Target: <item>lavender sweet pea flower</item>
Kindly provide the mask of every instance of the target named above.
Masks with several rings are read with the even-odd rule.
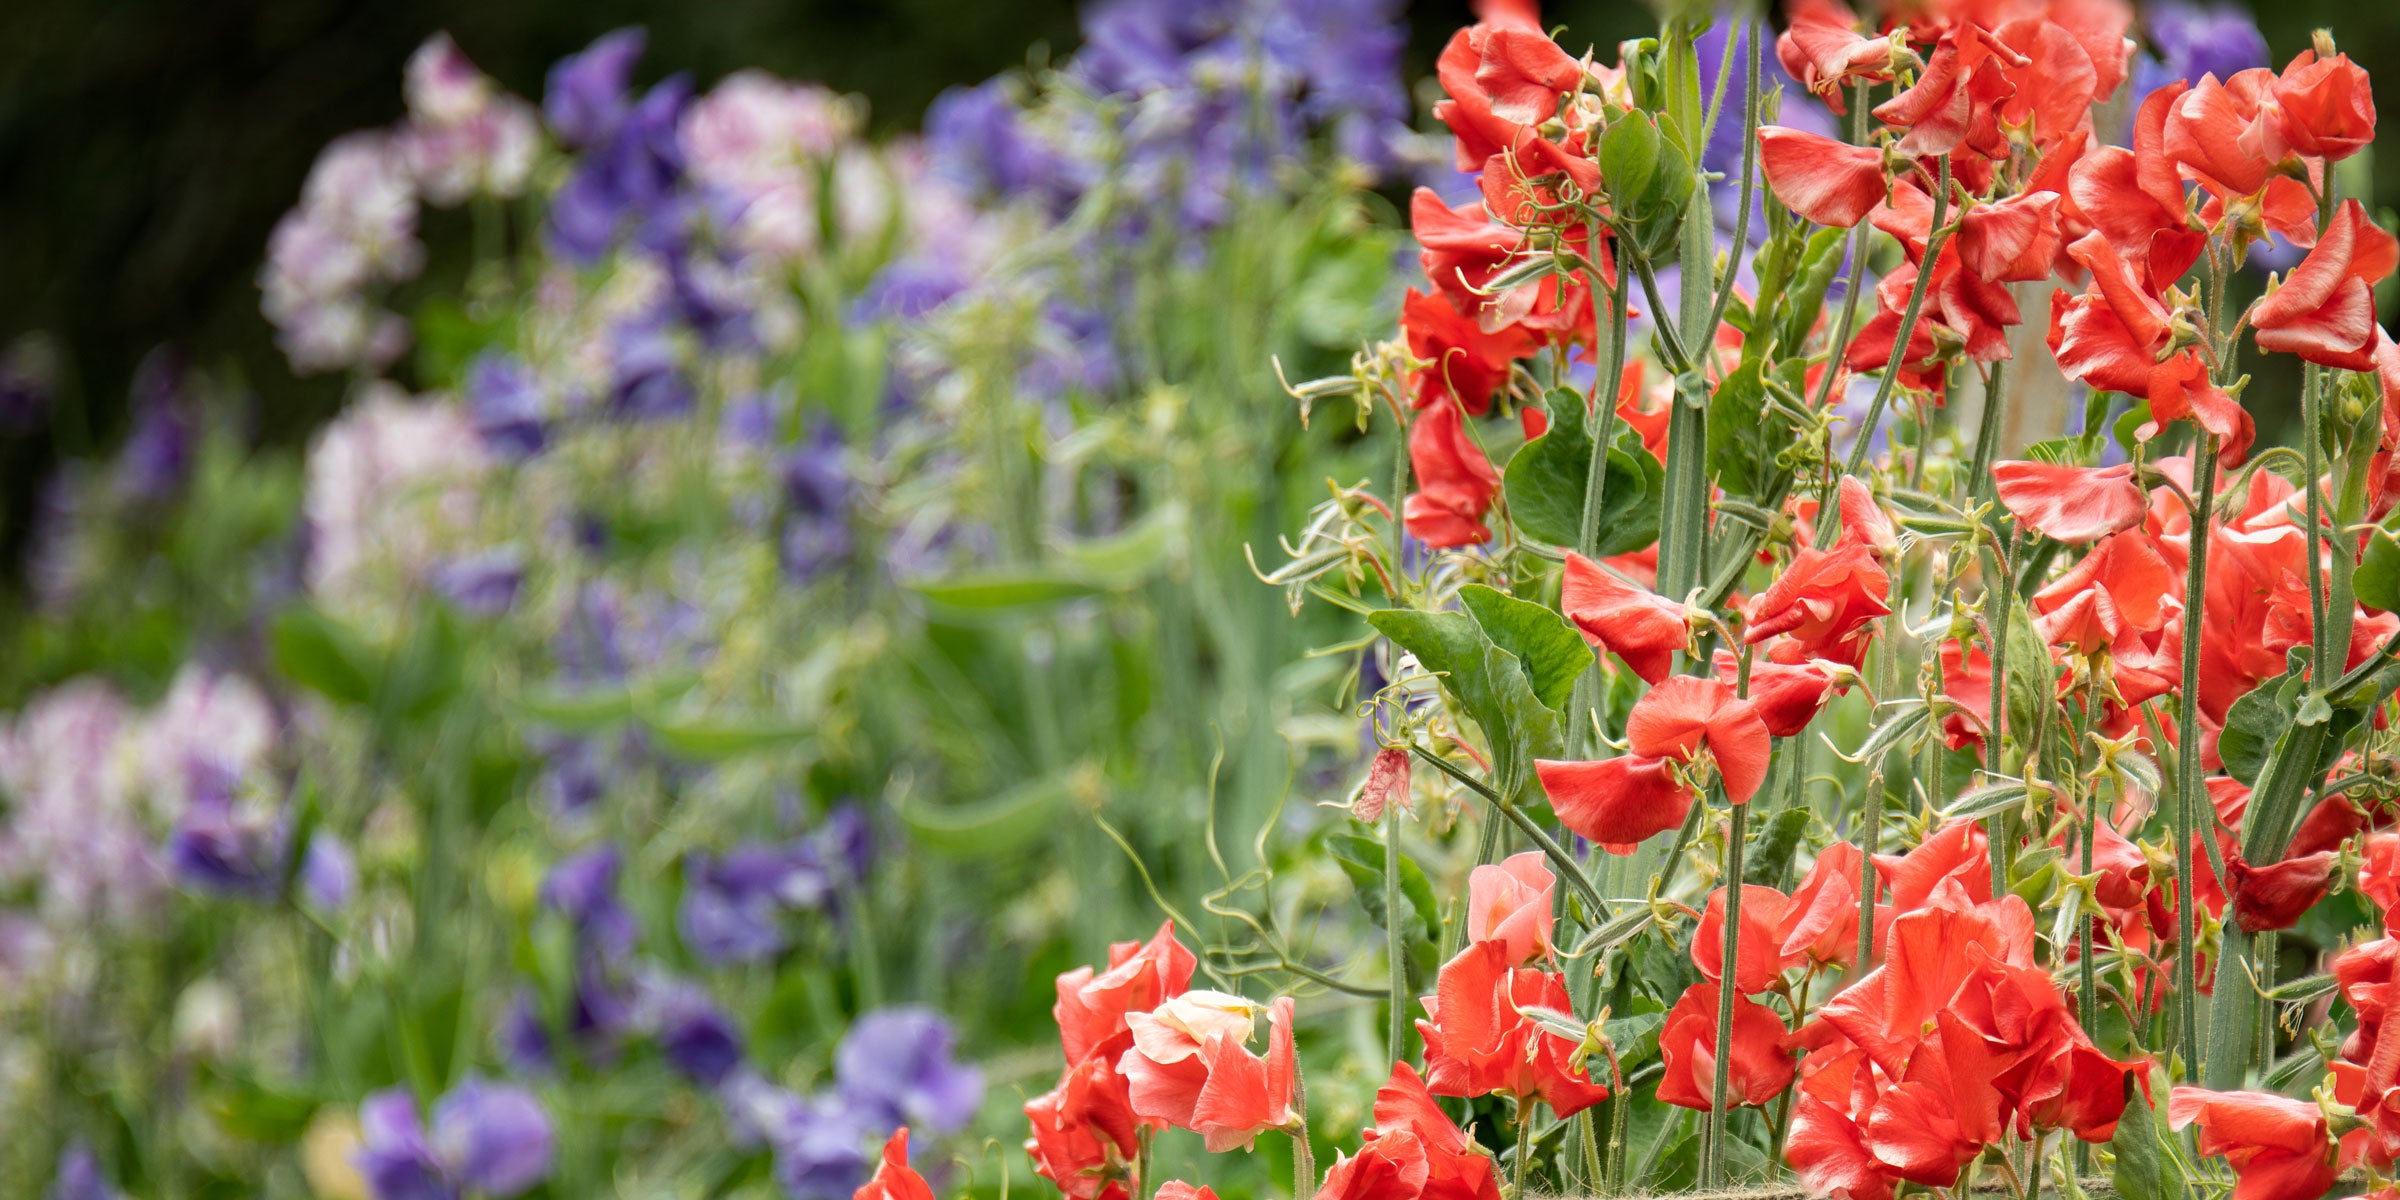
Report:
[[[286,835],[281,821],[238,811],[232,799],[229,785],[193,796],[168,839],[165,856],[177,880],[197,890],[225,895],[266,898],[278,887]]]
[[[842,1097],[873,1117],[879,1130],[903,1126],[943,1133],[957,1132],[971,1120],[984,1092],[980,1072],[954,1060],[955,1035],[947,1021],[931,1009],[911,1006],[874,1011],[856,1020],[836,1051],[835,1071]]]
[[[864,882],[875,859],[874,833],[869,818],[863,807],[854,802],[844,802],[830,811],[813,836],[820,859],[829,869],[843,873],[840,882],[854,884]]]
[[[501,615],[514,605],[523,577],[522,555],[514,548],[505,547],[442,564],[433,571],[431,581],[435,590],[463,613],[472,617],[489,618]]]
[[[550,1173],[555,1141],[547,1114],[531,1094],[514,1086],[469,1079],[451,1090],[433,1107],[431,1144],[437,1158],[460,1185],[479,1196],[513,1197],[541,1183]]]
[[[52,1183],[45,1194],[46,1200],[122,1200],[122,1195],[108,1181],[95,1154],[87,1143],[76,1141],[59,1156]]]
[[[2222,81],[2245,69],[2269,66],[2269,48],[2253,17],[2242,7],[2230,4],[2201,5],[2184,0],[2156,0],[2142,6],[2142,21],[2158,59],[2142,58],[2135,69],[2135,101],[2172,79],[2194,84],[2204,75],[2213,74]]]
[[[358,871],[355,858],[346,843],[337,836],[320,831],[313,835],[303,856],[299,871],[301,892],[311,905],[323,911],[338,911],[346,906],[357,891]]]
[[[652,320],[627,323],[616,329],[612,409],[619,414],[637,420],[668,418],[690,411],[697,394],[683,372],[681,358],[665,323]]]
[[[741,846],[719,857],[696,851],[685,862],[686,889],[678,911],[678,929],[687,948],[703,961],[718,965],[762,961],[782,952],[790,943],[789,917],[792,911],[821,907],[830,887],[813,847],[803,844],[781,847]]]
[[[662,1004],[657,1038],[660,1051],[673,1068],[699,1085],[713,1087],[723,1082],[742,1062],[744,1041],[729,1016],[696,987],[684,987],[675,989]]]
[[[646,47],[646,32],[638,27],[628,27],[603,35],[580,52],[558,62],[549,73],[544,100],[544,114],[553,131],[571,148],[588,148],[612,138],[625,119],[631,71]]]
[[[489,349],[478,356],[470,366],[464,390],[466,402],[473,424],[485,445],[498,459],[519,463],[541,452],[547,440],[543,393],[531,371],[515,356]]]
[[[375,1200],[457,1200],[457,1191],[443,1177],[421,1121],[414,1100],[404,1089],[394,1088],[370,1094],[360,1103],[359,1116],[362,1146],[353,1160]]]
[[[502,1057],[516,1074],[545,1075],[555,1068],[555,1059],[549,1032],[543,1025],[536,996],[531,990],[521,988],[513,998],[500,1024],[496,1037],[497,1047]]]
[[[867,1140],[882,1133],[863,1122],[858,1108],[828,1093],[807,1099],[796,1111],[784,1115],[783,1125],[768,1131],[768,1141],[774,1151],[774,1177],[790,1200],[848,1200],[869,1177],[871,1158]]]
[[[120,490],[139,503],[156,503],[179,492],[189,474],[197,431],[184,384],[184,365],[180,355],[163,347],[148,354],[137,369],[130,391],[134,425],[117,462],[117,480]]]
[[[630,952],[638,939],[638,929],[631,914],[620,904],[615,891],[622,858],[614,845],[604,843],[557,862],[540,888],[543,903],[566,918],[573,925],[582,944],[614,958]]]

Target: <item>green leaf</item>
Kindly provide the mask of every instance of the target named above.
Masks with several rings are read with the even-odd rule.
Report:
[[[2110,428],[2110,435],[2130,458],[2139,458],[2141,439],[2138,431],[2151,421],[2149,401],[2142,397],[2132,397],[2133,403],[2127,411],[2119,415]]]
[[[1492,643],[1474,619],[1464,613],[1392,609],[1369,614],[1369,625],[1415,656],[1426,670],[1442,676],[1445,689],[1458,700],[1459,708],[1481,728],[1495,755],[1495,770],[1502,794],[1512,796],[1524,785],[1533,758],[1553,756],[1564,751],[1563,724],[1558,713],[1543,703],[1519,659]]]
[[[1548,708],[1563,710],[1577,679],[1595,663],[1594,649],[1560,614],[1547,607],[1516,598],[1481,584],[1466,584],[1460,589],[1459,598],[1493,644],[1515,656],[1528,672],[1536,694]]]
[[[2185,1182],[2173,1156],[2162,1150],[2160,1125],[2138,1081],[2129,1075],[2125,1080],[2126,1098],[2123,1113],[2109,1145],[2113,1162],[2111,1180],[2120,1200],[2181,1200]],[[2162,1081],[2154,1090],[2163,1095],[2167,1090]]]
[[[2008,677],[2005,701],[2008,711],[2007,734],[2022,743],[2037,726],[2041,707],[2055,703],[2058,673],[2048,648],[2034,623],[2033,614],[2021,595],[2008,597],[2011,614],[2006,636]]]
[[[2370,532],[2364,556],[2352,578],[2353,592],[2359,602],[2371,608],[2387,611],[2400,610],[2400,542],[2384,529],[2376,528]]]
[[[2292,724],[2294,708],[2282,700],[2283,685],[2293,681],[2293,676],[2281,675],[2264,681],[2235,700],[2227,710],[2219,741],[2219,753],[2227,772],[2246,785],[2254,787],[2274,745]]]
[[[1124,586],[1144,581],[1182,552],[1185,511],[1179,503],[1168,503],[1154,509],[1130,526],[1108,537],[1066,542],[1058,547],[1059,556],[1073,569],[1065,576],[1078,582]]]
[[[1028,570],[980,572],[916,584],[914,589],[930,603],[959,615],[991,616],[1049,607],[1068,601],[1098,594],[1105,589],[1093,582],[1061,571]]]
[[[245,1076],[205,1068],[204,1104],[221,1128],[234,1135],[255,1142],[281,1144],[296,1139],[307,1126],[319,1106],[314,1097],[278,1090]]]
[[[1383,907],[1383,883],[1385,847],[1379,840],[1356,833],[1336,833],[1327,835],[1326,845],[1358,890],[1360,903],[1377,927],[1388,928]],[[1410,913],[1415,919],[1415,931],[1429,935],[1440,926],[1438,904],[1426,874],[1414,860],[1404,854],[1399,858],[1402,894],[1409,903]]]
[[[645,715],[643,721],[664,748],[680,758],[703,761],[721,761],[787,749],[808,737],[808,731],[772,714],[735,712],[703,715]]]
[[[1797,272],[1785,290],[1783,302],[1785,313],[1778,345],[1789,348],[1802,345],[1818,320],[1830,284],[1839,272],[1844,260],[1846,230],[1825,227],[1810,234]]]
[[[1707,426],[1708,466],[1718,485],[1730,494],[1753,497],[1765,496],[1769,480],[1782,474],[1773,470],[1778,455],[1792,445],[1793,425],[1778,412],[1769,408],[1760,363],[1748,361],[1727,376],[1711,398]]]
[[[1073,774],[1064,771],[1028,781],[988,799],[962,805],[939,806],[913,801],[899,805],[899,816],[918,845],[940,852],[969,858],[1010,853],[1053,830],[1071,806]]]
[[[634,700],[630,690],[622,684],[586,687],[547,683],[533,685],[510,699],[511,706],[528,719],[565,732],[590,732],[608,729],[632,718],[634,711]]]
[[[1651,117],[1638,110],[1619,116],[1602,134],[1599,157],[1602,176],[1608,182],[1612,196],[1621,205],[1629,207],[1647,196],[1650,184],[1659,167],[1661,136]]]
[[[1812,817],[1812,813],[1805,805],[1795,804],[1777,812],[1757,829],[1747,841],[1744,854],[1744,883],[1781,888],[1788,886],[1787,876],[1797,847]]]
[[[313,608],[301,607],[286,611],[275,619],[270,635],[273,660],[278,672],[290,681],[341,703],[364,706],[373,699],[376,677],[382,672],[379,657],[360,634],[344,623]]]
[[[1506,464],[1504,487],[1512,520],[1527,537],[1561,547],[1578,546],[1592,446],[1582,397],[1570,389],[1554,389],[1545,401],[1551,424],[1545,433],[1519,449]],[[1605,493],[1598,523],[1596,551],[1602,557],[1640,549],[1657,541],[1664,468],[1640,446],[1638,435],[1620,425],[1618,439],[1608,453]]]

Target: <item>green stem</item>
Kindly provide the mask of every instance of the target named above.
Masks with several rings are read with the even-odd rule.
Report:
[[[1723,875],[1725,896],[1714,1065],[1703,1186],[1722,1187],[1724,1180],[1724,1141],[1727,1130],[1734,1001],[1738,987],[1738,966],[1743,847],[1747,804],[1734,803],[1728,819]]]
[[[1895,333],[1891,360],[1887,365],[1847,459],[1843,474],[1856,475],[1863,465],[1872,437],[1895,388],[1930,284],[1950,232],[1945,226],[1951,182],[1951,161],[1948,154],[1941,156],[1926,252]],[[1838,490],[1822,499],[1815,532],[1819,544],[1827,544],[1840,522]]]
[[[1742,174],[1736,223],[1723,277],[1717,289],[1709,317],[1701,329],[1701,335],[1711,337],[1722,321],[1734,290],[1739,257],[1747,251],[1747,239],[1755,192],[1756,159],[1758,144],[1757,131],[1760,119],[1760,87],[1761,39],[1755,23],[1745,23],[1750,26],[1743,33],[1746,49],[1745,113]]]
[[[1387,1035],[1387,1058],[1396,1064],[1406,1056],[1408,1023],[1408,996],[1405,941],[1399,916],[1401,909],[1400,805],[1395,802],[1386,804],[1385,825],[1385,852],[1383,898],[1389,962],[1389,1017]]]
[[[2185,589],[2187,600],[2182,632],[2180,689],[2178,695],[2176,839],[2177,871],[2177,924],[2176,987],[2180,1005],[2180,1047],[2188,1078],[2205,1078],[2206,1047],[2200,1038],[2195,960],[2196,923],[2194,880],[2194,841],[2203,827],[2199,820],[2207,802],[2201,780],[2198,672],[2202,632],[2206,623],[2204,610],[2208,552],[2214,516],[2218,439],[2203,429],[2193,475],[2194,511]],[[2220,959],[2229,958],[2237,951],[2234,925],[2228,924]]]
[[[1607,905],[1605,899],[1577,860],[1511,802],[1491,787],[1460,768],[1421,746],[1411,745],[1412,752],[1464,785],[1481,797],[1503,818],[1513,823],[1532,840],[1568,884],[1583,897],[1596,913],[1606,913]],[[1485,856],[1478,864],[1495,861]]]
[[[1879,780],[1870,774],[1865,794],[1860,835],[1861,863],[1859,924],[1856,959],[1852,969],[1853,979],[1867,970],[1871,962],[1874,946],[1874,912],[1879,883],[1874,857],[1879,848],[1882,800]]]

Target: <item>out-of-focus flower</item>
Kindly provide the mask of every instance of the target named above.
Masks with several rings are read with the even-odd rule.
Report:
[[[411,116],[399,135],[402,150],[425,197],[437,205],[455,205],[477,195],[508,199],[523,193],[540,147],[540,122],[530,103],[502,92],[465,57],[446,33],[437,33],[418,48],[407,65],[403,84]]]
[[[659,1050],[671,1066],[697,1084],[714,1087],[726,1079],[743,1061],[743,1040],[732,1019],[699,988],[687,986],[672,988],[660,1006],[657,1035]]]
[[[558,861],[540,888],[543,905],[567,919],[584,945],[608,956],[630,954],[640,934],[633,917],[617,898],[617,883],[622,856],[614,845],[604,843]]]
[[[2135,64],[2133,97],[2145,97],[2170,80],[2196,85],[2207,74],[2227,81],[2245,69],[2269,66],[2269,45],[2246,7],[2232,3],[2199,4],[2184,0],[2151,0],[2141,6],[2141,20],[2157,57],[2143,56]]]
[[[464,399],[473,423],[484,444],[496,458],[518,463],[539,453],[547,442],[546,402],[538,379],[519,359],[500,351],[486,350],[470,364],[464,388]]]
[[[715,964],[764,961],[790,946],[792,914],[822,907],[832,890],[814,846],[801,842],[780,846],[758,845],[738,847],[719,856],[695,851],[685,863],[685,892],[677,914],[678,931],[687,949],[703,961]]]
[[[235,794],[235,781],[227,779],[217,788],[195,794],[187,803],[166,844],[166,858],[177,879],[188,887],[215,894],[263,899],[272,896],[281,881],[286,831],[278,816],[246,802]]]
[[[304,373],[352,367],[379,369],[397,357],[408,339],[405,321],[373,304],[370,290],[412,278],[422,266],[423,249],[415,236],[418,193],[398,137],[379,132],[358,132],[336,139],[321,152],[305,184],[301,205],[285,215],[270,236],[267,260],[261,272],[262,311],[277,329],[277,341],[296,370]]]
[[[355,858],[347,843],[337,836],[321,830],[312,835],[299,867],[300,892],[308,902],[321,911],[332,912],[345,908],[356,893],[358,884],[358,869]]]
[[[197,980],[185,989],[177,1001],[172,1022],[173,1043],[177,1052],[204,1061],[215,1062],[229,1059],[238,1050],[242,1024],[241,999],[233,988],[222,980],[210,977]]]
[[[167,877],[137,803],[134,743],[136,715],[113,689],[95,679],[80,679],[38,695],[12,721],[0,726],[0,791],[9,805],[0,823],[0,882],[29,885],[45,918],[70,925],[99,922],[128,927],[153,916],[166,891]]]
[[[374,1200],[357,1162],[363,1139],[358,1117],[346,1110],[329,1106],[320,1108],[300,1138],[300,1157],[303,1176],[316,1200]]]
[[[863,1115],[836,1095],[824,1094],[787,1107],[779,1115],[779,1124],[767,1131],[767,1141],[773,1150],[775,1178],[787,1197],[797,1200],[849,1200],[870,1175],[867,1139],[874,1135],[863,1120]]]
[[[98,1159],[88,1143],[77,1141],[69,1146],[60,1154],[51,1185],[45,1194],[45,1200],[121,1200],[122,1194],[113,1187],[104,1174]]]
[[[115,469],[117,490],[138,503],[158,503],[180,492],[189,473],[198,436],[197,417],[180,354],[163,346],[148,353],[137,368],[129,392],[129,407],[133,415],[133,427],[119,455]]]
[[[480,618],[495,617],[507,611],[515,603],[524,575],[524,555],[514,547],[503,547],[444,563],[432,572],[431,583],[436,591],[467,615]]]
[[[515,1197],[546,1179],[551,1168],[555,1140],[547,1114],[530,1094],[513,1086],[469,1079],[445,1094],[433,1107],[430,1128],[420,1119],[415,1100],[400,1088],[373,1093],[360,1106],[362,1145],[356,1160],[376,1200],[451,1200],[465,1192],[498,1198]]]
[[[408,400],[397,388],[379,385],[319,433],[308,457],[305,507],[309,540],[307,575],[310,591],[322,601],[363,599],[373,582],[389,583],[388,572],[411,580],[432,567],[437,548],[471,520],[477,498],[469,484],[486,466],[482,439],[459,407]]]
[[[979,1070],[954,1060],[955,1036],[948,1022],[932,1009],[902,1006],[868,1013],[852,1024],[835,1055],[835,1071],[842,1097],[869,1113],[881,1124],[911,1126],[951,1134],[964,1128],[982,1100],[983,1082]]]

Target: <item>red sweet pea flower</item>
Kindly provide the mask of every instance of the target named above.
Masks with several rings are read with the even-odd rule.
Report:
[[[1624,580],[1589,559],[1569,551],[1562,574],[1561,610],[1591,644],[1617,655],[1641,678],[1656,685],[1671,671],[1674,653],[1691,649],[1691,639],[1683,605]]]
[[[1536,760],[1536,773],[1560,820],[1571,830],[1617,853],[1629,853],[1642,839],[1681,825],[1696,795],[1668,766],[1693,763],[1704,750],[1710,755],[1730,800],[1745,803],[1763,782],[1772,747],[1768,731],[1750,702],[1735,698],[1734,689],[1721,681],[1673,675],[1636,702],[1627,726],[1630,753],[1606,760],[1584,762]]]
[[[1742,891],[1741,924],[1735,985],[1739,995],[1755,995],[1772,989],[1792,962],[1783,949],[1785,927],[1791,919],[1791,899],[1772,887],[1745,884]],[[1690,955],[1704,978],[1714,983],[1721,977],[1726,899],[1725,889],[1720,887],[1711,894],[1694,935]]]
[[[1568,54],[1538,28],[1505,25],[1492,28],[1484,40],[1475,80],[1489,97],[1494,116],[1524,126],[1534,126],[1559,117],[1562,98],[1585,87],[1588,76],[1581,62]]]
[[[2170,1094],[2169,1125],[2177,1131],[2196,1123],[2200,1129],[2198,1148],[2200,1154],[2225,1157],[2236,1173],[2235,1200],[2316,1200],[2330,1188],[2336,1177],[2334,1148],[2324,1115],[2315,1104],[2260,1092],[2216,1092],[2194,1087],[2176,1087]]]
[[[2130,530],[2108,536],[2067,572],[2032,598],[2036,628],[2049,644],[2084,655],[2126,644],[2128,636],[2156,632],[2167,621],[2167,602],[2180,578],[2170,567],[2154,539],[2145,532]]]
[[[1436,549],[1481,544],[1492,536],[1482,521],[1500,487],[1499,474],[1466,430],[1456,403],[1445,399],[1420,412],[1409,431],[1409,447],[1412,469],[1419,489],[1404,502],[1404,520],[1408,533]]]
[[[884,1145],[876,1170],[868,1181],[856,1190],[853,1200],[933,1200],[933,1193],[926,1180],[909,1166],[907,1146],[909,1130],[904,1126],[894,1132]]]
[[[2334,876],[2336,851],[2325,850],[2258,867],[2251,866],[2237,854],[2228,856],[2225,866],[2233,884],[2233,905],[2236,922],[2248,933],[2291,928],[2303,914],[2327,894]]]
[[[2142,432],[2147,438],[2172,421],[2190,416],[2221,439],[2220,454],[2238,465],[2255,434],[2252,420],[2238,403],[2211,383],[2196,343],[2185,346],[2156,291],[2182,274],[2192,260],[2179,249],[2163,260],[2154,240],[2149,283],[2135,277],[2132,267],[2103,234],[2094,232],[2069,247],[2068,254],[2092,273],[2092,284],[2083,294],[2071,296],[2062,289],[2054,295],[2050,346],[2065,374],[2094,388],[2148,397],[2153,421]],[[2157,234],[2158,240],[2180,235],[2172,230]]]
[[[1492,395],[1506,385],[1513,362],[1536,351],[1539,341],[1524,327],[1510,325],[1489,333],[1441,292],[1426,294],[1410,289],[1404,299],[1402,325],[1411,356],[1427,364],[1412,374],[1412,406],[1422,410],[1451,398],[1468,414],[1479,415],[1488,409]]]
[[[1511,964],[1521,964],[1552,952],[1551,936],[1554,925],[1553,900],[1556,882],[1540,851],[1529,851],[1509,857],[1501,863],[1476,866],[1470,874],[1466,932],[1471,942],[1498,941],[1506,946]]]
[[[1854,81],[1877,83],[1888,81],[1900,66],[1913,61],[1915,56],[1907,48],[1903,37],[1868,37],[1858,31],[1859,18],[1836,0],[1798,0],[1788,7],[1789,27],[1776,41],[1777,58],[1788,74],[1825,102],[1836,113],[1846,113],[1846,88]]]
[[[1511,350],[1518,342],[1563,341],[1591,333],[1590,287],[1578,277],[1546,280],[1492,295],[1487,290],[1491,281],[1510,266],[1528,239],[1524,232],[1493,221],[1478,202],[1452,208],[1429,189],[1419,188],[1411,197],[1411,231],[1423,249],[1419,260],[1429,281],[1457,312],[1473,314],[1480,331],[1504,339],[1497,344]],[[1569,231],[1568,244],[1579,251],[1588,239],[1579,231]],[[1604,240],[1600,251],[1605,278],[1614,279]],[[1481,412],[1480,397],[1473,410]]]
[[[1945,883],[1958,883],[1970,902],[1981,903],[1991,900],[1989,841],[1980,824],[1963,818],[1946,825],[1903,854],[1875,856],[1880,875],[1892,890],[1892,904],[1903,913],[1924,906]]]
[[[1689,763],[1702,749],[1710,752],[1730,801],[1745,804],[1764,781],[1772,743],[1753,706],[1720,681],[1678,675],[1661,683],[1636,703],[1627,720],[1628,743],[1634,754]]]
[[[1850,842],[1835,842],[1820,850],[1786,906],[1784,916],[1776,930],[1780,952],[1786,961],[1806,961],[1826,965],[1848,965],[1857,957],[1862,851]],[[1888,918],[1888,909],[1877,908],[1878,923]]]
[[[1172,921],[1163,923],[1149,943],[1125,942],[1110,946],[1108,971],[1096,974],[1091,967],[1080,967],[1057,976],[1053,1015],[1060,1028],[1062,1044],[1070,1064],[1120,1039],[1127,1029],[1127,1013],[1148,1011],[1166,1000],[1185,993],[1198,960],[1176,940]]]
[[[1853,146],[1801,130],[1769,125],[1758,129],[1760,161],[1768,184],[1779,201],[1806,220],[1817,225],[1852,228],[1883,200],[1887,190],[1882,151],[1875,146]]]
[[[1698,794],[1675,776],[1667,759],[1628,754],[1597,761],[1536,760],[1536,775],[1562,824],[1613,854],[1630,855],[1642,841],[1663,831],[1680,828]]]
[[[1057,1087],[1024,1105],[1031,1132],[1024,1146],[1037,1172],[1075,1200],[1128,1200],[1127,1184],[1138,1149],[1139,1118],[1133,1113],[1124,1077],[1118,1073],[1113,1060],[1097,1053],[1070,1066]]]
[[[1946,154],[1964,145],[1987,157],[2003,157],[2008,153],[1996,119],[1998,107],[2016,92],[2003,67],[2028,65],[2032,62],[1979,25],[1964,23],[1943,32],[1915,83],[1877,107],[1873,114],[1888,125],[1909,130],[1896,147],[1899,153],[1913,157]]]
[[[1970,207],[1960,218],[1955,245],[1966,270],[1981,279],[1993,282],[2025,282],[2049,278],[2063,247],[2061,215],[2063,197],[2054,191],[2028,191],[2002,200]]]
[[[1128,1014],[1133,1044],[1117,1065],[1126,1078],[1133,1112],[1145,1119],[1199,1132],[1211,1153],[1249,1146],[1260,1131],[1292,1128],[1296,1120],[1292,1105],[1297,1075],[1291,1029],[1293,1000],[1281,996],[1270,1005],[1269,1052],[1263,1060],[1244,1046],[1253,1030],[1257,1006],[1239,997],[1199,990],[1169,1000],[1153,1012]]]
[[[2335,161],[2352,155],[2373,141],[2375,110],[2368,74],[2341,53],[2321,60],[2312,49],[2303,51],[2288,64],[2273,87],[2276,132],[2286,144],[2303,156]]]
[[[2375,369],[2376,327],[2372,290],[2400,264],[2400,241],[2373,224],[2355,199],[2343,203],[2305,260],[2281,284],[2253,305],[2248,316],[2260,349],[2295,354],[2308,361],[2347,370],[2364,371]]]
[[[2190,230],[2187,202],[2174,158],[2166,150],[2166,128],[2173,108],[2189,87],[2179,79],[2162,86],[2143,100],[2136,114],[2133,147],[2095,146],[2073,164],[2065,189],[2077,216],[2109,243],[2146,258],[2155,234]]]
[[[1505,1091],[1522,1101],[1538,1096],[1563,1118],[1606,1099],[1608,1090],[1567,1065],[1576,1044],[1542,1028],[1519,1010],[1532,1006],[1570,1012],[1563,974],[1511,966],[1506,943],[1483,940],[1470,944],[1440,970],[1436,995],[1421,998],[1430,1020],[1416,1022],[1426,1047],[1427,1084],[1434,1095],[1472,1097]]]
[[[1857,678],[1856,671],[1818,658],[1789,663],[1774,661],[1777,649],[1771,644],[1766,658],[1752,663],[1748,698],[1772,737],[1792,737],[1802,732],[1833,695],[1844,694]],[[1713,660],[1717,678],[1731,686],[1739,677],[1739,658],[1730,650],[1719,650]]]
[[[1378,1090],[1373,1108],[1376,1125],[1364,1132],[1364,1144],[1358,1154],[1340,1160],[1329,1172],[1316,1200],[1500,1200],[1497,1175],[1491,1157],[1475,1151],[1462,1131],[1443,1113],[1413,1066],[1404,1062],[1396,1064],[1388,1081]]]
[[[2282,156],[2281,147],[2261,122],[2261,101],[2265,100],[2274,74],[2263,68],[2239,72],[2223,84],[2210,74],[2174,100],[2164,127],[2164,149],[2175,161],[2221,200],[2260,194]]]
[[[1157,1200],[1217,1200],[1216,1194],[1208,1186],[1196,1186],[1182,1180],[1171,1180],[1160,1184],[1155,1194]]]
[[[1563,173],[1586,195],[1597,192],[1600,181],[1597,165],[1581,152],[1582,131],[1570,133],[1567,146],[1538,135],[1526,122],[1515,121],[1495,111],[1495,100],[1478,79],[1495,38],[1500,41],[1504,55],[1523,52],[1515,39],[1529,35],[1546,41],[1542,34],[1511,21],[1482,23],[1456,33],[1437,60],[1437,77],[1448,97],[1433,107],[1433,115],[1452,131],[1456,145],[1456,166],[1461,171],[1484,173],[1487,202],[1495,185],[1510,186],[1544,174]],[[1498,203],[1492,211],[1507,218],[1511,206]],[[1495,68],[1502,75],[1509,75],[1509,67]]]
[[[1991,701],[1992,667],[1988,653],[1979,645],[1964,646],[1953,639],[1939,642],[1937,652],[1942,673],[1944,697],[1953,708],[1943,716],[1943,735],[1946,748],[1954,750],[1983,745],[1992,722]]]
[[[2083,544],[2143,524],[2149,499],[2135,483],[2133,464],[2096,468],[2026,461],[1997,462],[1992,469],[1999,500],[2021,523],[2062,543]]]
[[[1871,546],[1846,541],[1830,553],[1812,547],[1800,549],[1782,575],[1746,606],[1744,640],[1754,645],[1782,635],[1789,639],[1775,648],[1779,659],[1821,658],[1856,667],[1873,632],[1869,622],[1888,613],[1889,578]]]
[[[1720,997],[1719,985],[1711,981],[1691,985],[1671,1008],[1659,1033],[1659,1050],[1664,1069],[1656,1096],[1662,1102],[1705,1111],[1711,1111],[1717,1055],[1717,1020]],[[1732,1105],[1764,1106],[1790,1086],[1797,1066],[1784,1045],[1787,1031],[1771,1009],[1741,995],[1733,1000],[1732,1056],[1729,1068],[1727,1100]]]

